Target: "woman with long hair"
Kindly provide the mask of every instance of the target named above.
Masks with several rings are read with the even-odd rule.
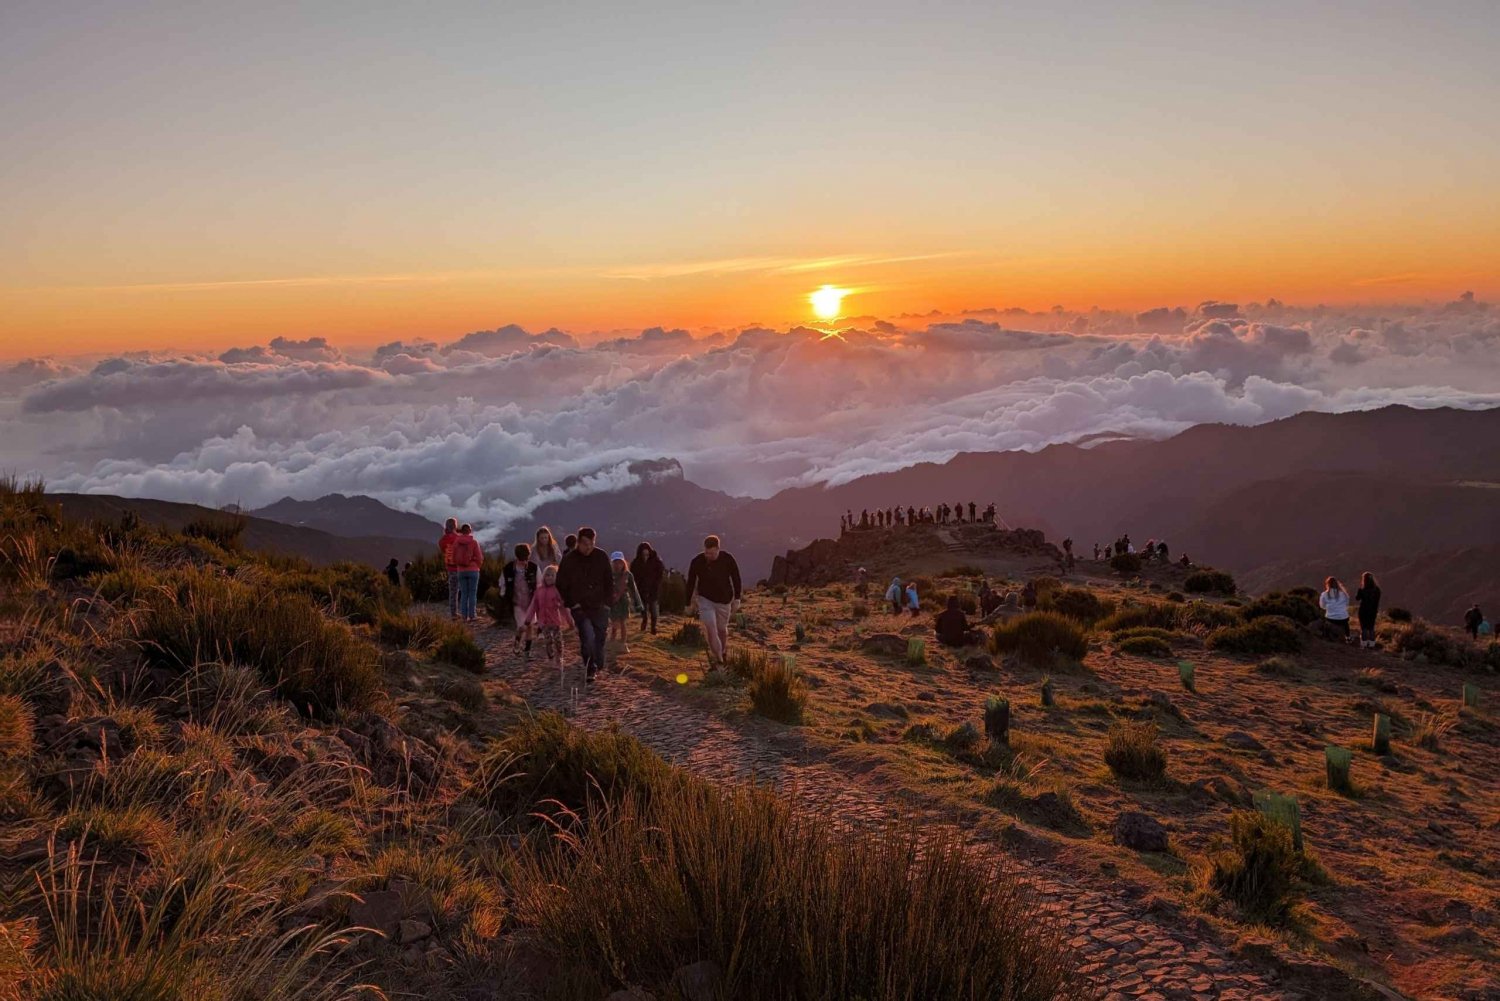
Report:
[[[1328,576],[1325,581],[1325,588],[1319,597],[1319,605],[1323,610],[1327,621],[1347,639],[1349,632],[1349,610],[1350,596],[1335,576]]]
[[[544,525],[537,529],[535,536],[534,544],[531,548],[531,559],[540,567],[560,563],[562,553],[549,527]]]
[[[1381,592],[1373,572],[1366,571],[1362,574],[1360,586],[1355,595],[1355,601],[1357,605],[1360,630],[1361,648],[1372,650],[1375,646],[1375,625],[1381,598]]]

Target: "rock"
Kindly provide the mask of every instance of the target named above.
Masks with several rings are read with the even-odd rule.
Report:
[[[865,706],[865,711],[871,715],[884,718],[895,719],[908,719],[909,713],[905,707],[897,703],[881,702],[875,702]]]
[[[993,660],[990,656],[982,654],[978,654],[969,657],[965,660],[964,664],[966,668],[972,671],[983,672],[991,672],[995,671],[995,664]]]
[[[1242,731],[1232,731],[1224,736],[1223,743],[1240,750],[1255,752],[1264,750],[1264,745],[1250,735]]]
[[[861,644],[863,650],[867,653],[905,657],[909,645],[907,639],[894,633],[877,633],[866,637]]]
[[[1185,718],[1180,708],[1164,692],[1153,691],[1148,694],[1148,704],[1154,711],[1181,721]]]
[[[1133,811],[1125,811],[1120,814],[1113,823],[1112,831],[1115,842],[1136,851],[1151,852],[1166,852],[1169,847],[1168,831],[1156,819],[1144,813]]]
[[[349,922],[354,926],[372,929],[388,935],[395,931],[402,914],[402,902],[400,893],[392,890],[370,891],[352,901],[349,910]]]
[[[675,970],[672,976],[672,984],[681,995],[684,1001],[718,1001],[722,990],[723,972],[717,963],[710,960],[703,960]]]
[[[408,944],[423,941],[431,936],[432,930],[428,924],[420,921],[409,919],[404,919],[399,922],[397,939],[402,944]]]
[[[936,693],[928,691],[922,691],[917,694],[916,698],[918,701],[929,702],[937,702],[937,697]]]

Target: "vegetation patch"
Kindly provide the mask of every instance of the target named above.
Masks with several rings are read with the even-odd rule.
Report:
[[[1005,654],[1014,653],[1034,666],[1045,668],[1053,666],[1056,656],[1060,655],[1080,661],[1086,656],[1088,648],[1087,636],[1083,627],[1075,621],[1055,612],[1033,612],[996,625],[991,635],[990,648],[992,653]]]
[[[1167,763],[1167,752],[1157,741],[1158,730],[1155,724],[1147,722],[1135,723],[1122,721],[1112,725],[1108,732],[1104,758],[1112,773],[1119,778],[1141,781],[1160,780],[1165,774]]]
[[[1252,655],[1263,655],[1299,652],[1302,648],[1302,635],[1296,623],[1289,619],[1278,616],[1268,616],[1253,619],[1242,625],[1225,627],[1212,632],[1207,639],[1209,649],[1233,654]]]
[[[1116,649],[1122,653],[1138,656],[1157,658],[1169,657],[1173,651],[1170,645],[1164,638],[1153,635],[1132,635],[1119,640],[1116,644]]]
[[[1199,872],[1200,885],[1234,903],[1247,921],[1275,925],[1285,923],[1295,902],[1295,889],[1307,863],[1302,853],[1295,848],[1292,831],[1284,824],[1254,811],[1235,811],[1230,818],[1229,839],[1211,854]]]

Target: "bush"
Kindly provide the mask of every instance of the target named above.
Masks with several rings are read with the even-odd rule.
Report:
[[[243,534],[248,527],[249,519],[242,514],[231,512],[221,512],[216,514],[203,516],[189,521],[181,530],[184,536],[206,540],[227,551],[232,551],[239,548]]]
[[[1124,638],[1117,643],[1117,648],[1120,652],[1132,655],[1159,658],[1171,656],[1172,649],[1169,643],[1160,637],[1149,635],[1136,635]]]
[[[961,564],[950,567],[938,576],[945,577],[953,577],[976,578],[984,577],[985,573],[983,569],[973,565],[967,564]]]
[[[990,649],[994,654],[1015,653],[1035,666],[1050,667],[1057,653],[1081,661],[1087,654],[1088,644],[1084,629],[1077,622],[1054,612],[1032,612],[996,625],[991,636]]]
[[[442,623],[446,627],[433,648],[432,655],[435,659],[475,673],[482,673],[485,669],[485,656],[483,650],[466,630],[454,623]]]
[[[405,585],[415,601],[426,603],[446,603],[448,599],[447,571],[442,556],[422,552],[412,560],[412,565],[406,572],[404,578]]]
[[[1185,605],[1179,610],[1178,619],[1179,626],[1184,629],[1210,631],[1228,626],[1240,624],[1243,620],[1240,611],[1235,608],[1198,600]]]
[[[1409,610],[1399,607],[1394,607],[1386,610],[1386,616],[1390,621],[1400,623],[1405,623],[1413,621],[1413,615]]]
[[[1257,672],[1272,676],[1294,679],[1300,676],[1300,667],[1294,659],[1282,656],[1273,656],[1262,662],[1256,666]]]
[[[1221,628],[1208,635],[1207,644],[1209,649],[1233,654],[1260,655],[1299,652],[1302,648],[1302,634],[1295,622],[1281,616],[1269,616],[1254,619],[1242,625]]]
[[[323,717],[342,709],[367,708],[381,691],[377,648],[356,636],[346,624],[330,620],[304,595],[279,591],[272,585],[253,586],[214,575],[208,571],[189,571],[177,578],[174,586],[152,592],[134,621],[135,639],[149,663],[182,670],[212,660],[255,666],[269,686],[300,709]]]
[[[961,590],[956,592],[949,593],[939,591],[923,597],[924,606],[939,612],[946,609],[949,596],[958,598],[959,608],[968,615],[974,615],[979,611],[977,597],[972,591]]]
[[[638,740],[616,729],[586,731],[572,727],[556,712],[544,712],[522,720],[502,739],[493,743],[482,758],[466,797],[505,815],[525,814],[545,804],[582,814],[600,805],[600,798],[613,803],[631,793],[645,800],[675,780],[673,769]]]
[[[794,812],[762,788],[727,793],[695,786],[656,796],[648,806],[629,801],[586,840],[553,840],[550,854],[524,873],[518,897],[519,918],[561,949],[565,965],[593,977],[569,996],[601,997],[619,982],[643,984],[666,997],[671,970],[705,958],[727,970],[728,998],[994,998],[1009,1001],[1072,1000],[1088,996],[1089,988],[1073,973],[1060,926],[1041,918],[1031,897],[999,866],[968,852],[953,835],[921,843],[897,832],[841,832],[819,817]]]
[[[1386,633],[1385,637],[1394,652],[1420,657],[1431,663],[1461,667],[1471,666],[1480,656],[1468,642],[1432,626],[1424,620],[1416,619],[1410,622],[1398,625]]]
[[[1141,571],[1143,564],[1139,555],[1130,553],[1122,553],[1111,557],[1109,561],[1110,567],[1117,572],[1123,574],[1137,574]]]
[[[694,620],[680,626],[670,638],[669,642],[674,646],[693,648],[701,648],[705,646],[705,638],[700,624]]]
[[[1097,622],[1094,628],[1100,632],[1117,632],[1129,629],[1145,627],[1169,630],[1176,630],[1178,623],[1179,609],[1169,604],[1151,601],[1126,606]]]
[[[1222,571],[1202,569],[1189,574],[1183,582],[1183,590],[1188,593],[1219,593],[1232,596],[1236,591],[1236,584],[1231,574]]]
[[[749,693],[755,713],[789,725],[800,721],[808,699],[807,689],[794,667],[785,660],[774,658],[766,658],[756,663],[749,682]]]
[[[1243,619],[1249,620],[1272,616],[1279,616],[1304,625],[1314,622],[1321,618],[1323,613],[1315,600],[1309,600],[1302,596],[1289,593],[1273,592],[1252,601],[1242,612]]]
[[[1165,749],[1156,743],[1157,727],[1152,723],[1119,722],[1112,725],[1108,733],[1104,759],[1111,771],[1119,778],[1138,780],[1158,780],[1166,773],[1167,757]]]
[[[1069,588],[1057,588],[1040,601],[1040,606],[1043,610],[1052,611],[1087,625],[1093,624],[1113,611],[1113,603],[1100,598],[1094,591],[1086,588]]]
[[[663,579],[659,596],[660,610],[663,614],[675,615],[682,614],[687,608],[686,578],[680,572],[672,570]]]
[[[1316,605],[1321,592],[1316,588],[1305,586],[1298,586],[1290,589],[1287,593],[1293,597],[1300,598]]]
[[[1235,903],[1246,918],[1257,923],[1282,923],[1293,905],[1293,888],[1306,863],[1304,856],[1296,850],[1291,830],[1285,825],[1257,812],[1235,811],[1230,818],[1230,840],[1228,845],[1211,856],[1200,878],[1207,887]]]

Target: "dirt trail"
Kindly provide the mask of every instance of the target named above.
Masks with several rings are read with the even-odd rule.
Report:
[[[796,739],[786,739],[786,728],[754,721],[734,726],[628,672],[611,673],[578,694],[574,724],[590,730],[616,724],[671,762],[719,784],[754,780],[774,786],[786,799],[817,812],[839,827],[878,826],[918,819],[926,827],[953,822],[932,809],[886,790],[872,788]],[[975,849],[995,859],[1037,891],[1048,910],[1060,915],[1073,933],[1070,944],[1083,955],[1085,972],[1096,979],[1109,1001],[1141,998],[1240,1001],[1306,997],[1274,987],[1275,975],[1259,973],[1217,947],[1143,913],[1121,898],[1068,881],[1065,876],[1005,852],[998,844],[954,827]],[[485,647],[490,676],[504,680],[535,709],[568,710],[570,701],[555,670],[514,656],[508,635],[487,627],[477,637]]]

